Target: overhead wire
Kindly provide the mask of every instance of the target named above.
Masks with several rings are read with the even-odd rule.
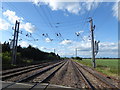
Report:
[[[40,13],[40,12],[36,6],[34,4],[33,6],[34,8],[37,12],[40,17],[41,17],[45,16],[44,15],[46,16],[46,14],[45,14],[42,16],[42,13]],[[50,23],[49,22],[47,23],[48,20],[46,18],[48,17],[44,18],[46,20],[44,20],[47,26],[49,27],[50,26],[52,28]],[[42,9],[41,10],[43,13]]]
[[[53,30],[54,30],[55,34],[58,33],[61,33],[59,32],[58,32],[58,29],[56,32],[56,28],[57,30],[55,23],[54,25],[54,22],[52,26],[51,21],[47,15],[49,15],[51,17],[52,21],[54,21],[52,16],[48,8],[48,13],[50,14],[47,14],[45,8],[43,7],[41,7],[43,12],[46,16],[50,25],[51,25]],[[63,36],[62,35],[62,34],[59,36],[64,40]]]
[[[84,19],[85,21],[83,25],[83,30],[87,22],[86,20],[88,19],[91,11],[93,7],[94,2],[95,0],[93,2],[89,2],[92,3],[90,7],[90,9],[86,15],[86,17]]]
[[[52,27],[53,29],[53,24],[52,26],[51,22],[48,17],[45,11],[43,10],[42,10],[48,21],[51,28]],[[87,16],[89,16],[90,11],[89,13],[88,11]],[[52,14],[47,14],[50,15]],[[84,26],[85,26],[85,25],[84,24]]]
[[[83,21],[81,22],[84,22],[83,25],[82,29],[83,27],[83,31],[84,29],[86,24],[90,14],[91,10],[93,7],[93,5],[95,0],[94,1],[90,3],[93,3],[90,5],[90,9],[84,17],[83,15]],[[81,39],[84,41],[85,41],[82,35],[80,34]],[[89,30],[89,32],[90,32],[90,31]]]
[[[24,15],[17,7],[16,9],[16,5],[15,7],[12,3],[5,2],[6,4],[7,5],[13,9],[14,10],[19,11],[19,13],[21,16],[25,16]],[[23,19],[27,22],[31,22],[27,19]]]
[[[50,20],[49,22],[48,19],[48,18],[43,10],[40,10],[42,11],[44,15],[43,16],[46,16],[45,21],[46,24],[49,28],[49,25],[52,29],[52,24],[50,22]],[[37,6],[33,5],[35,9],[42,18],[41,12],[40,14],[40,12],[36,7]],[[47,24],[47,20],[48,21],[48,22]],[[47,18],[47,19],[46,20],[46,18]]]
[[[101,6],[102,2],[99,2],[98,6],[97,7],[94,11],[92,15],[90,15],[94,18],[95,15],[99,7]]]
[[[19,12],[19,14],[23,16],[24,16],[20,10],[16,8],[13,4],[9,4],[7,1],[6,4],[14,10],[20,11]],[[24,18],[25,21],[30,22],[30,21]],[[35,40],[33,41],[37,40],[37,38],[36,40],[33,36],[31,37]]]
[[[112,13],[112,11],[109,12],[107,12],[105,17],[104,15],[104,21],[101,22],[105,22],[104,23],[99,24],[99,28],[98,25],[96,29],[98,29],[94,31],[95,34],[97,30],[98,31],[100,28],[104,27],[102,26],[106,24],[105,23],[109,21],[111,19],[107,19],[111,17],[108,17],[109,13]],[[95,17],[95,15],[99,7],[101,6],[103,2],[99,2],[98,6],[97,7],[94,11],[92,15],[92,17]],[[97,37],[96,36],[96,38],[97,38]]]
[[[22,40],[24,39],[28,41],[29,42],[34,41],[36,44],[35,39],[32,35],[32,38],[35,40],[32,40],[25,38],[22,36],[23,37],[19,36],[20,38],[24,38]],[[40,35],[33,33],[32,34],[39,36],[40,36]],[[14,9],[16,8],[10,7]],[[29,20],[23,19],[27,21]],[[22,14],[21,14],[22,16],[24,15]],[[9,7],[11,6],[10,4]]]
[[[19,11],[19,13],[23,16],[25,16],[21,13],[23,12],[20,12],[20,10],[15,7],[15,6],[11,4],[17,11]],[[33,37],[33,36],[31,37],[35,40],[38,40]],[[29,21],[25,19],[24,18],[25,21],[29,22],[31,21]],[[39,31],[39,30],[38,29],[38,31]],[[35,34],[35,33],[34,32],[34,34]]]

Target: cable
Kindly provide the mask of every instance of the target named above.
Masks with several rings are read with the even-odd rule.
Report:
[[[90,8],[90,9],[86,15],[86,18],[84,18],[85,20],[89,18],[90,17],[88,17],[90,13],[92,8],[93,8],[93,5],[95,0],[94,0],[91,5]],[[83,25],[83,29],[84,29],[86,22],[86,20]]]
[[[35,7],[37,6],[33,5],[34,9],[38,12],[39,16],[42,17],[40,11]],[[44,20],[48,26],[49,24],[51,28],[51,25],[46,22],[47,19],[46,18],[48,17],[45,18],[46,20]],[[43,13],[42,9],[41,10]],[[45,14],[45,16],[46,16],[46,15]]]
[[[51,21],[50,20],[49,17],[47,15],[50,15],[51,19],[53,19],[51,14],[50,14],[50,12],[48,12],[49,14],[46,13],[44,6],[43,9],[41,10],[43,12],[44,16],[46,16],[46,18],[45,18],[48,22],[47,24],[49,23],[49,25],[52,29],[54,28],[54,29],[57,29],[55,27],[52,27],[56,25],[52,25]],[[41,17],[41,15],[38,9],[34,6]],[[63,36],[61,35],[61,37],[58,37],[58,38],[61,38],[64,40]],[[34,35],[37,35],[38,36],[38,33],[34,33]],[[31,38],[33,38],[35,40],[35,38],[33,36]],[[71,27],[72,25],[69,24]],[[23,14],[21,14],[22,16]],[[17,7],[16,10],[17,10]],[[57,31],[58,34],[58,31]],[[53,20],[52,21],[53,21]],[[53,24],[54,24],[54,23]],[[39,30],[38,30],[39,31]]]
[[[51,14],[49,10],[48,11],[49,14],[47,14],[45,9],[46,8],[42,7],[41,8],[48,21],[51,27],[54,31],[54,33],[61,33],[57,31],[59,30],[56,31],[56,28],[54,23],[52,24],[54,25],[52,25],[50,20],[47,15],[49,15],[51,17],[52,21],[54,21]],[[61,36],[63,39],[62,35]]]
[[[18,11],[19,11],[19,13],[23,16],[25,16],[21,13],[23,12],[20,12],[20,10],[18,10],[15,6],[11,4],[12,7]],[[24,19],[25,21],[30,22],[28,20]],[[32,38],[35,40],[38,40],[33,37]],[[10,6],[8,2],[7,4]],[[38,31],[39,31],[39,30],[38,29]]]
[[[19,11],[19,14],[23,16],[24,16],[22,12],[18,9],[11,3],[6,2],[6,4],[14,10]],[[29,20],[25,19],[24,18],[25,21],[30,22]]]
[[[23,17],[23,15],[16,7],[11,4],[11,5],[8,3],[6,3],[7,5],[13,9],[17,9],[15,10],[19,11],[19,12]],[[31,37],[35,40],[38,40],[33,37],[33,36]],[[28,20],[24,19],[25,21],[30,22]]]
[[[51,22],[50,19],[47,17],[47,15],[49,15],[51,17],[52,21],[55,21],[53,20],[52,16],[48,8],[48,12],[49,14],[47,14],[45,8],[43,7],[42,11],[43,10],[43,12],[44,13],[49,21],[49,22],[51,24]],[[60,32],[58,32],[58,30],[56,31],[57,28],[56,28],[56,25],[55,25],[54,22],[52,26],[54,25],[54,27],[52,27],[53,29],[55,31],[55,33],[60,33]],[[60,37],[64,40],[64,38],[63,38],[62,33]],[[42,8],[42,7],[41,7]]]
[[[47,15],[47,14],[42,6],[41,5],[41,9],[44,15],[45,15],[48,22],[51,27],[52,29],[53,27],[53,26],[50,21]]]
[[[35,7],[37,6],[33,5],[34,9],[36,10],[40,17],[42,17],[40,11]],[[47,19],[45,17],[45,20],[44,20],[47,26],[49,27],[49,24],[52,29],[51,25],[46,22]],[[41,11],[42,11],[42,10],[41,9]],[[45,15],[44,14],[44,16],[45,16]],[[38,31],[39,31],[39,30],[38,29]]]
[[[101,6],[102,2],[99,2],[98,6],[97,7],[94,11],[92,15],[92,17],[94,17],[96,13],[98,8]]]
[[[35,38],[32,36],[31,38],[33,38],[34,40],[26,39],[26,38],[24,38],[23,36],[22,37],[21,36],[18,37],[23,38],[22,40],[24,39],[27,40],[28,42],[34,41],[36,43]],[[17,10],[17,8],[13,8],[13,7],[11,7],[11,5],[9,5],[11,8],[16,9]],[[36,33],[33,33],[34,35],[38,35],[38,33],[37,34]],[[25,19],[24,20],[29,21]],[[23,16],[23,14],[21,14]],[[8,4],[7,4],[8,5]],[[39,30],[38,30],[39,31]],[[40,35],[39,35],[40,36]],[[38,44],[37,45],[38,45]]]

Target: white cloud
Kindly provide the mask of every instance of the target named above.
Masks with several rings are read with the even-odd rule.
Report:
[[[53,40],[49,38],[46,38],[45,41],[47,42],[51,42]]]
[[[62,40],[64,41],[60,42],[61,45],[65,45],[73,43],[72,42],[72,40]]]
[[[7,11],[3,12],[3,14],[6,18],[7,16],[7,19],[12,23],[10,24],[15,24],[15,23],[17,19],[20,23],[20,29],[23,29],[31,33],[32,33],[36,30],[35,25],[33,25],[29,22],[25,23],[23,17],[20,17],[16,15],[16,12],[9,10],[5,10]]]
[[[113,17],[114,15],[117,19],[118,17],[118,5],[119,4],[115,3],[112,9],[113,11]]]
[[[120,13],[119,14],[118,9],[120,9],[120,2],[118,5],[118,3],[120,0],[116,0],[116,2],[113,6],[112,11],[113,9],[113,16],[114,16],[118,19],[120,20],[120,18],[118,18],[118,16]]]
[[[44,47],[40,47],[38,48],[43,51],[47,48]]]
[[[99,2],[96,2],[100,0],[88,0],[85,2],[58,2],[55,0],[48,0],[40,2],[42,1],[40,0],[34,0],[33,3],[38,6],[40,6],[40,3],[44,3],[44,4],[49,6],[53,11],[57,10],[61,10],[70,12],[71,13],[76,14],[83,13],[79,11],[85,11],[86,9],[88,12],[91,8],[92,5],[92,9],[96,8]],[[91,3],[95,1],[96,1],[95,3]]]
[[[86,4],[85,2],[86,8],[88,11],[97,7],[100,2],[101,1],[102,3],[102,0],[90,0],[86,0]]]
[[[32,33],[36,30],[36,29],[35,25],[33,25],[30,23],[24,23],[26,24],[21,24],[20,27],[20,29],[24,29],[29,32]]]
[[[91,54],[90,52],[91,50],[91,45],[90,41],[82,42],[84,41],[79,42],[73,41],[72,45],[71,45],[67,47],[69,51],[68,52],[70,51],[71,52],[75,53],[75,49],[77,48],[78,54],[78,56],[89,56],[90,58]]]
[[[35,48],[38,48],[38,46],[33,43],[30,43],[26,41],[22,41],[17,44],[22,46],[20,47],[28,47],[30,45]]]
[[[84,32],[82,29],[81,31],[75,33],[78,35]]]
[[[40,0],[33,0],[33,4],[37,5],[38,7],[39,5]]]
[[[18,17],[16,14],[16,12],[8,10],[7,9],[4,13],[3,11],[3,15],[6,16],[11,23],[14,24],[16,21],[17,20],[21,22],[23,21],[23,18],[22,17]]]
[[[118,43],[106,42],[102,42],[104,43],[100,43],[99,48],[100,48],[99,53],[97,56],[102,57],[116,57],[117,59],[118,55]]]
[[[21,45],[21,47],[28,47],[29,45],[29,43],[25,41],[23,41],[18,44]]]
[[[64,16],[70,16],[66,13],[64,13]]]
[[[59,46],[56,50],[57,53],[62,56],[71,56],[69,57],[74,56],[75,56],[75,50],[77,47],[77,55],[81,57],[91,57],[92,56],[91,49],[91,41],[87,40],[89,41],[83,41],[79,42],[73,41],[71,42],[73,43],[68,46],[61,47]],[[96,57],[117,57],[118,55],[118,43],[110,42],[103,42],[99,43],[99,51]]]
[[[104,43],[100,43],[100,51],[102,52],[106,52],[110,53],[111,50],[113,52],[118,50],[118,43],[105,42]]]
[[[56,54],[59,54],[61,56],[67,56],[71,57],[72,56],[76,56],[75,53],[76,53],[75,50],[77,47],[77,56],[84,57],[91,57],[92,56],[91,49],[91,41],[82,42],[81,40],[81,42],[73,41],[71,42],[73,43],[66,46],[67,45],[62,46],[64,45],[60,45],[55,48]],[[118,55],[118,43],[112,42],[103,42],[99,43],[99,51],[96,57],[117,57]],[[53,48],[47,49],[49,48],[41,47],[40,46],[40,50],[47,51],[47,52],[52,51],[53,51]]]
[[[46,5],[47,5],[54,11],[58,10],[67,11],[74,14],[78,14],[81,13],[82,14],[86,12],[87,11],[91,11],[89,10],[97,8],[98,4],[104,1],[105,0],[87,0],[83,2],[80,2],[80,0],[77,2],[66,2],[62,1],[64,2],[61,1],[61,2],[54,0],[41,0],[43,1],[39,0],[33,0],[33,3],[38,6],[39,6],[44,3]],[[116,0],[113,2],[117,2],[113,5],[112,11],[113,9],[113,17],[114,15],[117,19],[118,17],[118,3],[120,0]],[[67,15],[67,16],[69,15],[65,14],[63,15]],[[119,7],[120,9],[120,4]]]
[[[0,18],[0,30],[8,30],[8,29],[10,26],[10,24],[3,19]]]
[[[78,14],[81,8],[79,3],[75,2],[71,3],[69,2],[63,3],[65,2],[55,2],[52,0],[47,1],[49,2],[45,2],[45,4],[49,5],[49,6],[53,11],[58,10],[63,10],[63,11],[67,10],[68,12]]]

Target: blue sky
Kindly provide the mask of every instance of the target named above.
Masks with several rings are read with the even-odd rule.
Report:
[[[13,34],[12,26],[13,28],[16,20],[20,21],[20,33],[22,30],[22,34],[19,33],[19,40],[18,44],[22,46],[23,47],[27,47],[29,44],[40,49],[40,50],[49,52],[53,52],[54,49],[56,49],[56,53],[57,53],[61,56],[67,56],[72,57],[70,56],[75,56],[75,48],[79,49],[78,50],[78,56],[85,57],[91,57],[91,49],[90,32],[89,17],[93,17],[94,25],[96,25],[95,31],[94,32],[95,36],[95,40],[100,40],[99,48],[99,52],[97,56],[95,57],[116,57],[118,56],[117,52],[118,46],[118,24],[117,7],[116,9],[117,3],[113,2],[101,2],[103,3],[97,2],[62,2],[60,3],[49,0],[47,1],[49,2],[39,2],[39,0],[35,0],[34,2],[2,2],[2,7],[1,5],[2,12],[0,12],[2,16],[0,18],[0,26],[2,26],[0,29],[0,33],[2,33],[2,37],[0,39],[1,42],[8,41],[13,38],[12,34]],[[80,36],[78,36],[74,33],[79,32],[80,32]],[[31,32],[31,37],[30,35]]]

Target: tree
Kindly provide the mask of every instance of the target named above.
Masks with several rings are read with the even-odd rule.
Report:
[[[3,45],[2,43],[2,52],[6,52],[6,51],[10,52],[10,49],[9,42],[6,43],[5,41]]]

